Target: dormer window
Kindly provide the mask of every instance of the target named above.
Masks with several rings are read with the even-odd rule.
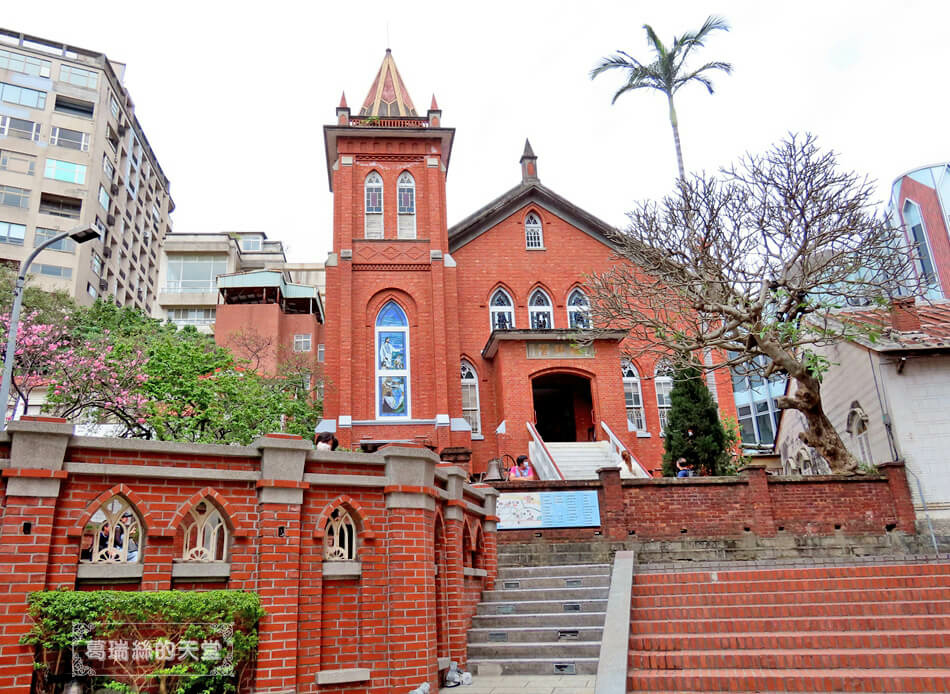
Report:
[[[398,178],[397,187],[398,219],[397,236],[401,239],[416,239],[416,217],[415,184],[412,176],[409,172],[405,172]]]
[[[532,330],[543,330],[552,329],[554,326],[552,302],[546,293],[542,289],[537,289],[532,294],[529,300],[529,317]]]
[[[533,250],[539,250],[544,249],[542,226],[539,217],[534,213],[529,213],[525,219],[524,223],[525,231],[526,249]]]
[[[376,172],[371,172],[366,178],[364,186],[365,196],[365,239],[382,239],[384,234],[383,221],[383,182],[381,176]]]
[[[261,250],[262,246],[261,237],[242,237],[240,240],[240,244],[241,250],[249,252],[252,251],[256,252]]]

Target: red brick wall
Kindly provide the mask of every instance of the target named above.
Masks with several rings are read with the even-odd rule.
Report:
[[[944,296],[950,297],[950,233],[935,190],[914,180],[909,176],[905,176],[901,182],[900,199],[900,211],[903,216],[903,204],[908,198],[919,205],[933,260]],[[913,241],[909,228],[906,232],[909,243]]]

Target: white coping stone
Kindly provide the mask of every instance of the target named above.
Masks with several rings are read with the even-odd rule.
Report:
[[[323,578],[326,580],[358,578],[361,576],[361,564],[360,560],[330,561],[326,560],[322,562]]]
[[[316,678],[317,685],[326,684],[333,684],[365,681],[370,679],[370,668],[350,668],[348,669],[324,670],[317,673]]]
[[[631,599],[634,563],[634,551],[618,551],[615,556],[607,602],[605,619],[597,672],[595,694],[622,694],[626,692],[627,660],[629,641]]]

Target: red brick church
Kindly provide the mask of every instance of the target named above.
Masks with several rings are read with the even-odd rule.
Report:
[[[536,156],[527,142],[521,159],[522,181],[449,229],[446,216],[446,184],[455,130],[444,126],[435,98],[424,117],[418,114],[389,50],[357,115],[342,100],[335,124],[324,127],[330,188],[334,195],[333,243],[326,267],[325,416],[321,429],[333,432],[344,446],[370,448],[391,441],[421,441],[437,449],[472,449],[472,472],[484,471],[490,458],[529,453],[543,477],[592,475],[598,456],[616,463],[623,448],[630,450],[641,474],[659,467],[663,448],[661,434],[671,382],[660,364],[625,360],[625,334],[618,331],[583,347],[575,343],[577,331],[589,321],[584,276],[614,264],[608,225],[541,184]],[[709,381],[724,413],[735,415],[727,373]],[[579,448],[592,462],[589,470],[568,471]]]

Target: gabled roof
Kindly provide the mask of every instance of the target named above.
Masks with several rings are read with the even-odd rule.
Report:
[[[360,116],[380,117],[417,116],[413,103],[399,73],[391,54],[391,50],[387,48],[385,55],[379,70],[359,113]]]
[[[950,302],[917,305],[915,310],[919,317],[921,326],[919,331],[900,331],[892,328],[889,309],[846,310],[834,315],[833,319],[845,323],[862,324],[880,329],[880,336],[873,340],[863,336],[851,339],[869,349],[877,352],[950,351]]]
[[[490,229],[518,210],[529,204],[537,205],[557,215],[569,223],[600,242],[612,248],[614,244],[610,241],[610,235],[618,230],[587,212],[538,182],[534,181],[519,184],[450,228],[448,232],[450,252],[454,252]]]

